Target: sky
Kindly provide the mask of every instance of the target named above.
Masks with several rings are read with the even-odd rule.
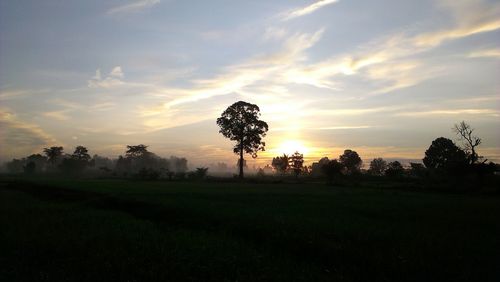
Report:
[[[421,159],[432,140],[441,136],[457,140],[451,128],[462,120],[468,122],[483,141],[478,152],[492,161],[500,161],[500,2],[463,0],[386,0],[372,1],[344,0],[298,1],[282,0],[266,1],[94,0],[0,0],[0,161],[27,156],[49,146],[62,145],[70,154],[76,145],[84,145],[94,154],[115,157],[124,153],[126,145],[145,144],[159,156],[185,156],[193,166],[219,162],[236,163],[237,156],[232,153],[232,143],[219,134],[215,120],[232,103],[241,100],[260,106],[261,118],[269,124],[269,132],[265,138],[266,148],[253,163],[260,165],[268,163],[273,156],[300,150],[308,163],[323,157],[336,158],[347,148],[356,150],[366,162],[375,157],[407,159]]]

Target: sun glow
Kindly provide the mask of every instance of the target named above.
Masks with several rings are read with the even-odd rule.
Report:
[[[274,150],[273,149],[274,153],[291,155],[292,154],[297,151],[303,154],[307,154],[309,151],[308,147],[304,145],[301,141],[297,140],[288,140],[281,143],[281,145]]]

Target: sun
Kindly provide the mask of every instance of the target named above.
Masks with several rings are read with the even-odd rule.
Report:
[[[276,152],[283,154],[291,155],[297,151],[301,153],[302,154],[306,154],[310,151],[309,150],[301,141],[297,140],[287,140],[280,144],[280,145],[276,150]]]

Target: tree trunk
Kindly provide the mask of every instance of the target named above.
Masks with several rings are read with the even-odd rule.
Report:
[[[243,154],[243,145],[241,145],[240,148],[240,153],[239,170],[239,178],[242,179],[244,178],[244,174],[243,167],[244,163]],[[241,141],[241,144],[243,144],[243,141]]]

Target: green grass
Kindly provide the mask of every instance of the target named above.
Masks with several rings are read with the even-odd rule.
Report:
[[[500,197],[442,194],[348,187],[333,187],[317,184],[271,184],[160,182],[139,182],[112,180],[74,181],[38,180],[36,184],[28,182],[4,182],[0,188],[0,281],[343,281],[498,281],[500,277]]]

